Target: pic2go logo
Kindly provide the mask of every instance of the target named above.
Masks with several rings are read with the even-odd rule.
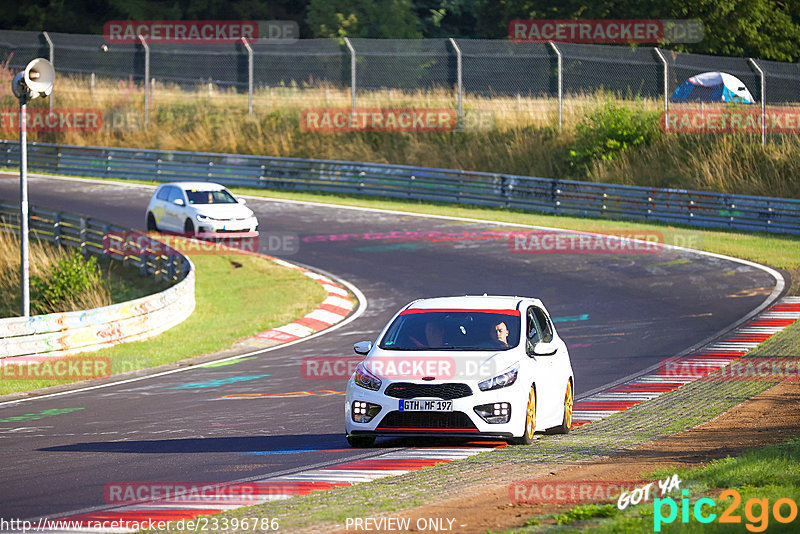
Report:
[[[744,527],[751,532],[762,532],[768,529],[770,512],[779,523],[789,524],[796,519],[798,514],[797,504],[790,498],[782,498],[775,501],[770,510],[769,499],[750,498],[744,505],[744,514],[748,522]],[[703,524],[711,523],[717,519],[717,514],[709,510],[717,507],[717,502],[710,498],[700,498],[691,506],[687,497],[690,491],[683,489],[680,509],[681,515],[681,522],[685,524],[690,521],[690,509],[696,521]],[[661,532],[662,524],[671,524],[677,519],[678,511],[678,505],[673,498],[655,498],[654,503],[654,532]],[[741,496],[737,490],[730,489],[722,492],[719,497],[720,500],[734,499],[719,516],[718,523],[742,524],[742,517],[735,513],[741,503]],[[664,515],[666,506],[668,513]]]

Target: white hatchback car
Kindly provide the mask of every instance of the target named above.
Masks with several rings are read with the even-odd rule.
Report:
[[[355,352],[366,356],[348,382],[345,403],[345,426],[348,442],[355,447],[372,446],[377,435],[441,435],[498,438],[521,444],[531,444],[535,431],[568,432],[572,421],[574,378],[567,347],[558,335],[544,305],[533,297],[483,296],[433,298],[414,301],[398,312],[381,332],[375,345],[368,340],[354,344]]]
[[[202,234],[246,234],[250,236],[257,235],[258,222],[252,210],[246,207],[244,199],[237,199],[222,185],[205,182],[176,182],[159,185],[149,203],[146,214],[146,226],[149,231],[164,231],[182,233],[189,235]]]

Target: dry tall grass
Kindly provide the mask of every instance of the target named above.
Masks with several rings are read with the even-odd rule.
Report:
[[[148,128],[143,125],[144,89],[128,80],[98,80],[91,91],[88,78],[58,77],[53,97],[56,108],[98,108],[117,117],[98,132],[29,133],[29,140],[84,145],[118,146],[392,163],[540,176],[772,196],[800,197],[800,182],[796,179],[800,156],[800,146],[796,134],[771,136],[770,145],[762,149],[757,135],[665,134],[653,145],[632,151],[611,161],[597,162],[587,178],[569,167],[569,152],[575,141],[575,128],[584,116],[609,101],[648,110],[660,110],[664,103],[659,99],[633,99],[602,92],[564,97],[562,132],[557,129],[557,101],[529,95],[483,97],[467,94],[463,102],[466,118],[492,116],[491,128],[478,128],[462,132],[420,133],[314,133],[300,131],[300,111],[309,108],[350,108],[350,90],[328,86],[259,88],[254,94],[254,116],[247,115],[248,94],[211,85],[197,86],[195,91],[185,91],[172,84],[153,84]],[[454,108],[456,104],[451,90],[386,90],[358,92],[357,106],[361,108]],[[6,89],[0,85],[2,108],[14,108],[14,101]],[[17,132],[7,129],[0,135],[15,140]],[[33,101],[32,107],[48,107],[48,101]]]
[[[15,233],[0,231],[0,317],[10,317],[20,315],[20,246],[18,237]],[[107,285],[101,284],[92,287],[91,291],[79,294],[72,298],[61,301],[57,309],[42,302],[31,302],[32,313],[50,313],[82,310],[105,306],[113,302]],[[61,260],[66,258],[71,253],[70,249],[56,247],[50,244],[34,240],[30,242],[29,255],[30,277],[46,278],[53,267]]]
[[[599,162],[594,165],[592,176],[594,180],[602,182],[726,192],[749,195],[770,196],[789,198],[800,198],[800,140],[797,136],[770,136],[770,142],[763,148],[758,134],[717,135],[705,135],[663,136],[651,146],[632,152],[624,153],[612,162]]]

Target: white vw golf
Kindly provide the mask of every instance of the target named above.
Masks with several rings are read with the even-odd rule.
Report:
[[[398,312],[380,334],[375,345],[369,341],[355,343],[355,352],[366,356],[348,382],[345,403],[345,426],[348,442],[355,447],[372,446],[377,435],[445,435],[471,437],[499,438],[521,444],[531,444],[535,431],[568,432],[572,421],[574,378],[567,347],[558,335],[546,309],[537,298],[494,296],[465,296],[424,299],[412,302]]]
[[[246,207],[244,199],[234,197],[226,188],[218,184],[207,182],[174,182],[160,185],[156,190],[148,206],[146,214],[146,226],[148,231],[162,231],[184,233],[190,236],[197,234],[237,234],[246,233],[251,236],[257,235],[258,222],[252,210]]]

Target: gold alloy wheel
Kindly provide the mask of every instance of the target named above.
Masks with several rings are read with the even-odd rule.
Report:
[[[536,410],[536,396],[535,391],[532,386],[529,395],[529,399],[527,407],[526,428],[526,436],[528,440],[532,440],[534,435],[535,428]]]
[[[572,423],[573,411],[573,396],[572,385],[571,381],[568,381],[564,404],[564,425],[568,431],[571,427]]]

